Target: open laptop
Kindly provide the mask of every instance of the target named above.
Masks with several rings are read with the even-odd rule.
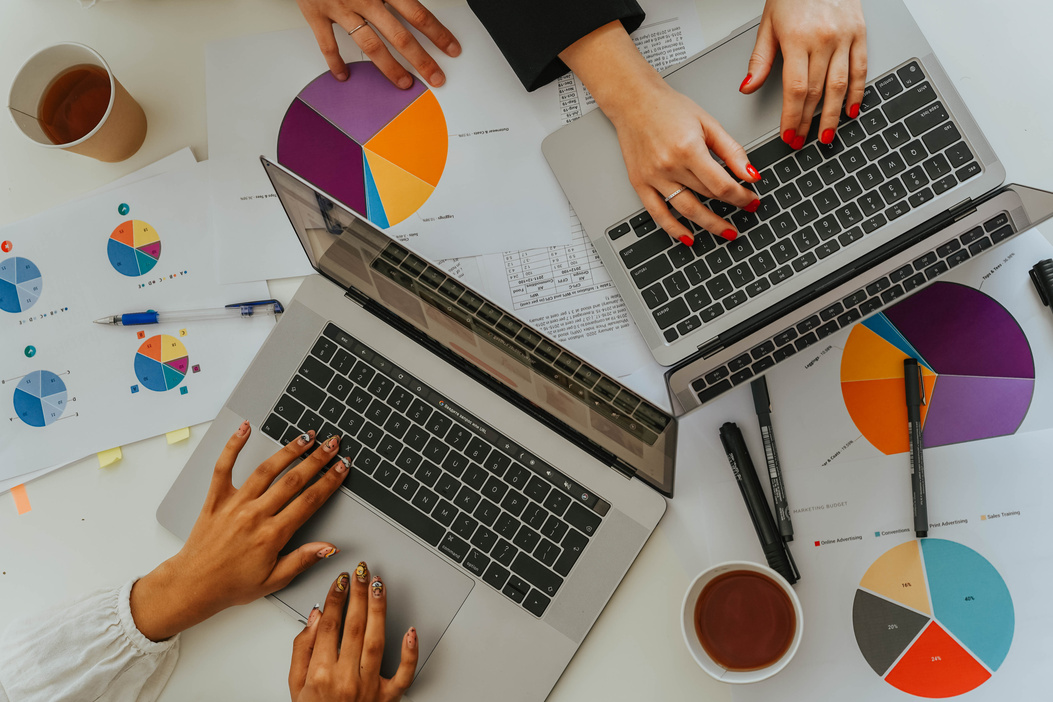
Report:
[[[547,137],[542,149],[657,361],[672,368],[666,375],[675,411],[690,410],[747,381],[839,329],[877,311],[989,247],[998,244],[1049,213],[1049,197],[1021,197],[1018,187],[1001,189],[1005,171],[901,0],[863,0],[868,36],[869,81],[858,119],[843,117],[831,146],[817,142],[818,116],[804,148],[795,152],[778,136],[781,106],[781,64],[761,90],[749,97],[738,92],[738,79],[753,50],[760,18],[664,75],[669,84],[705,107],[745,149],[764,179],[750,186],[762,201],[754,215],[712,199],[703,203],[735,224],[741,234],[730,244],[694,226],[695,246],[685,247],[657,228],[628,181],[614,127],[598,109]]]
[[[351,457],[354,467],[341,490],[291,539],[290,548],[314,540],[333,541],[342,553],[317,565],[271,599],[303,621],[340,571],[352,571],[361,559],[388,585],[387,645],[381,673],[391,676],[398,662],[402,630],[417,627],[421,658],[410,696],[416,700],[544,700],[664,513],[664,497],[672,493],[677,421],[531,327],[524,325],[281,166],[261,160],[318,275],[307,277],[156,512],[160,524],[186,539],[205,498],[217,455],[245,418],[255,427],[233,471],[238,486],[260,462],[307,429],[316,430],[318,440],[341,433],[340,455]]]

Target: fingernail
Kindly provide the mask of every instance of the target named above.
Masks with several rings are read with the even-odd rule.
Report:
[[[834,137],[834,130],[828,128],[821,133],[820,141],[824,144],[831,144]]]
[[[367,565],[364,561],[359,563],[355,570],[355,575],[359,582],[363,583],[367,582],[369,574]]]
[[[792,144],[795,138],[796,134],[795,130],[789,129],[784,132],[782,136],[782,140],[788,144]]]
[[[339,444],[339,437],[331,436],[324,444],[324,449],[328,452],[335,451]]]
[[[729,241],[735,240],[737,236],[737,232],[733,229],[726,229],[719,235]]]
[[[429,79],[430,84],[434,87],[438,87],[442,86],[445,82],[445,75],[441,72],[437,71],[433,73]]]
[[[335,75],[337,79],[337,80],[342,82],[347,80],[348,78],[348,74],[345,70]]]
[[[412,77],[408,76],[404,76],[398,80],[396,84],[399,88],[404,90],[410,88],[413,82]]]
[[[311,432],[306,432],[301,434],[298,441],[301,446],[306,446],[310,444],[312,440]]]
[[[319,558],[325,559],[339,553],[339,549],[331,546],[321,549],[317,554]]]
[[[803,147],[805,141],[805,137],[801,136],[796,136],[792,142],[791,146],[794,150],[798,150]]]
[[[338,464],[336,466],[336,472],[341,474],[346,473],[350,469],[351,465],[351,461],[346,457],[340,457]]]
[[[347,573],[342,573],[338,578],[336,582],[336,592],[343,592],[347,590],[349,583],[349,577]]]
[[[455,57],[460,55],[462,49],[458,42],[454,41],[448,45],[446,49],[446,53],[450,56]]]
[[[761,176],[758,170],[751,164],[747,164],[745,169],[750,177],[756,180],[760,180]]]
[[[760,205],[760,199],[755,199],[744,208],[742,208],[746,211],[750,213],[755,213]]]
[[[310,613],[307,626],[310,627],[316,624],[319,619],[321,615],[320,607],[317,603]]]
[[[379,598],[383,596],[384,586],[379,576],[374,576],[370,585],[371,593],[373,598]]]
[[[250,427],[250,423],[246,420],[240,425],[236,433],[237,437],[244,437],[248,432]]]
[[[860,104],[857,103],[850,106],[847,113],[850,118],[854,119],[858,116],[860,109]]]
[[[679,237],[679,241],[684,245],[689,247],[693,245],[694,241],[693,237],[689,235],[683,235]]]
[[[412,650],[417,648],[417,633],[415,628],[411,627],[407,635],[407,646]]]
[[[739,90],[741,92],[748,86],[752,78],[752,74],[748,74],[741,83]]]

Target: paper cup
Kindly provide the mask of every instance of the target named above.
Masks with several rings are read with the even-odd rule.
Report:
[[[78,43],[61,43],[43,49],[29,58],[17,73],[10,90],[8,102],[9,111],[15,123],[28,139],[46,148],[61,149],[84,155],[106,162],[122,161],[134,155],[144,142],[147,130],[146,116],[139,104],[135,101],[116,78],[103,58],[91,48]],[[62,144],[54,144],[41,127],[37,118],[42,99],[54,80],[71,67],[85,64],[99,67],[106,71],[110,82],[110,97],[105,113],[92,130],[78,140]]]
[[[783,669],[793,657],[799,647],[803,632],[803,613],[798,596],[786,580],[774,570],[755,563],[743,561],[732,561],[716,565],[700,573],[690,585],[683,600],[681,625],[684,641],[693,658],[702,669],[714,678],[723,682],[737,684],[758,682],[771,677]],[[695,630],[695,609],[698,599],[706,585],[719,576],[733,571],[747,571],[763,574],[778,584],[788,596],[794,609],[796,624],[793,638],[789,647],[783,655],[773,663],[763,668],[747,671],[737,671],[729,670],[712,659],[700,643]]]

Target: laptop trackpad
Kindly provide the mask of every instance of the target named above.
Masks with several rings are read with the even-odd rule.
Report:
[[[412,626],[417,627],[419,646],[418,673],[421,669],[476,582],[354,499],[341,490],[294,535],[289,544],[290,550],[304,543],[317,540],[333,542],[341,551],[335,556],[318,563],[274,596],[299,613],[305,621],[315,603],[323,604],[329,587],[342,570],[353,574],[359,560],[367,563],[371,574],[382,577],[387,593],[386,638],[381,673],[386,677],[393,675],[399,664],[402,635]]]

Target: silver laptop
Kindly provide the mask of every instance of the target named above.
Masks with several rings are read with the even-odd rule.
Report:
[[[750,60],[760,18],[664,75],[670,84],[705,107],[746,149],[764,179],[753,185],[762,203],[755,215],[711,199],[703,203],[735,224],[741,235],[729,244],[693,225],[695,245],[687,248],[656,227],[628,181],[614,127],[598,110],[548,136],[542,149],[658,363],[675,367],[666,374],[675,411],[692,409],[751,379],[844,326],[872,314],[985,249],[1003,241],[1046,214],[1049,198],[1021,197],[1016,188],[1000,189],[1005,171],[901,0],[862,0],[867,23],[869,80],[858,119],[843,117],[831,146],[817,142],[818,117],[803,149],[795,152],[780,139],[781,64],[760,91],[748,97],[739,93],[737,77]],[[1042,214],[1030,213],[1024,202],[1041,203]]]
[[[229,437],[246,418],[255,428],[235,467],[234,482],[238,486],[260,462],[306,429],[316,430],[319,441],[338,433],[354,467],[341,490],[293,537],[289,548],[314,540],[330,540],[343,550],[271,597],[273,601],[303,621],[340,571],[351,571],[361,559],[389,585],[388,635],[382,672],[389,676],[398,665],[400,633],[412,625],[419,631],[420,662],[410,696],[416,700],[544,700],[661,518],[672,490],[677,424],[673,418],[540,333],[513,318],[282,167],[263,159],[264,167],[318,275],[306,279],[158,509],[157,520],[182,539],[188,535],[205,496],[216,458]]]

